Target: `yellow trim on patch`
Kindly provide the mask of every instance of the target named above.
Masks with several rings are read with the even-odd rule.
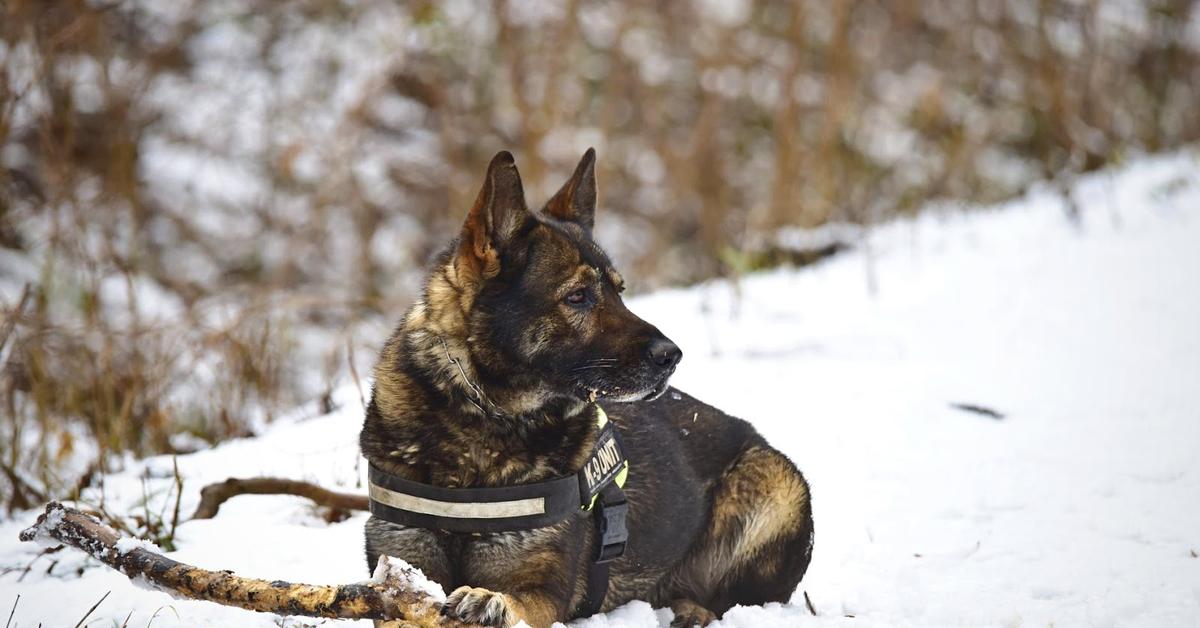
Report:
[[[629,463],[627,459],[624,464],[623,469],[619,472],[614,481],[619,488],[624,488],[624,486],[629,474]]]

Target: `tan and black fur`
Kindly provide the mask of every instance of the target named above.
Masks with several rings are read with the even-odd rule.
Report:
[[[504,151],[494,158],[459,238],[437,259],[421,299],[414,304],[382,352],[361,438],[362,454],[378,467],[408,479],[444,487],[486,487],[529,483],[578,472],[596,439],[593,402],[600,402],[621,433],[631,465],[628,485],[630,539],[624,556],[613,562],[604,611],[638,598],[676,611],[676,625],[704,625],[734,605],[789,600],[809,564],[813,532],[808,486],[797,468],[747,424],[666,385],[682,352],[656,328],[631,313],[620,300],[623,280],[591,236],[596,198],[593,151],[589,150],[568,182],[538,213],[528,210],[513,157]],[[401,526],[373,518],[366,524],[366,552],[372,569],[381,554],[405,559],[452,592],[443,611],[468,621],[506,627],[521,619],[538,628],[574,617],[584,596],[593,532],[591,518],[580,516],[547,528],[498,534],[460,534]]]

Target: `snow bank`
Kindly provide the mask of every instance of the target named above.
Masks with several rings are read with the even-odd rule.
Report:
[[[1082,212],[1073,222],[1056,193],[1038,191],[1003,207],[960,213],[931,212],[868,233],[870,256],[856,250],[801,271],[784,270],[649,295],[630,304],[685,349],[675,384],[751,422],[804,470],[812,485],[816,530],[814,562],[791,603],[731,609],[721,628],[804,626],[1200,626],[1200,411],[1195,400],[1200,370],[1200,172],[1195,155],[1183,154],[1134,161],[1122,171],[1089,177],[1071,190]],[[300,498],[247,496],[228,501],[215,519],[183,522],[177,531],[177,560],[252,577],[330,584],[363,580],[362,514],[328,525]],[[13,625],[71,625],[107,591],[113,592],[91,615],[94,622],[145,626],[156,612],[153,626],[348,625],[348,621],[286,620],[145,591],[71,550],[36,559],[37,546],[16,542],[17,531],[33,522],[32,511],[0,525],[0,564],[17,570],[0,576],[0,605],[21,595]],[[340,490],[363,491],[365,467],[356,454],[362,407],[356,390],[350,386],[335,393],[337,412],[280,421],[260,436],[177,458],[185,486],[182,512],[194,509],[201,485],[234,476],[276,475],[309,480]],[[145,477],[154,512],[170,497],[171,459],[143,460],[104,481],[105,508],[114,512],[141,512]],[[667,627],[672,613],[637,602],[574,625],[592,628]],[[388,571],[436,589],[401,561],[389,561]],[[1003,413],[999,420],[955,408],[966,402]],[[813,600],[816,617],[805,609],[804,592]]]

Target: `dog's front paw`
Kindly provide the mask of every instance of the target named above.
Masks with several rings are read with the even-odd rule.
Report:
[[[717,618],[711,611],[688,599],[675,600],[671,605],[674,617],[670,624],[671,628],[689,628],[706,627]]]
[[[443,615],[454,617],[464,622],[504,628],[512,627],[517,621],[508,597],[504,594],[482,588],[462,586],[449,595],[441,611]]]

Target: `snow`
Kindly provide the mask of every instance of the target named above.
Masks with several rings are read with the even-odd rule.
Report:
[[[446,597],[443,587],[427,578],[421,570],[400,559],[384,555],[380,557],[371,579],[371,583],[379,585],[385,584],[396,585],[398,589],[420,591],[438,601],[444,602]]]
[[[33,532],[32,541],[42,548],[52,548],[60,546],[61,542],[54,538],[53,534],[63,522],[65,518],[65,511],[60,508],[55,508],[45,512],[45,518],[40,525],[32,529]]]
[[[686,351],[675,385],[755,423],[762,433],[797,462],[811,481],[816,523],[815,557],[791,604],[733,609],[719,627],[832,626],[1179,626],[1200,624],[1200,433],[1200,177],[1195,153],[1136,159],[1119,171],[1090,176],[1072,188],[1080,219],[1072,222],[1059,195],[1040,189],[1002,207],[930,212],[869,231],[863,246],[808,269],[777,271],[632,299],[631,307],[670,335]],[[0,566],[18,569],[0,576],[0,605],[19,599],[12,625],[72,625],[107,591],[113,592],[93,613],[91,623],[140,625],[169,626],[350,625],[330,620],[285,620],[143,590],[73,550],[35,559],[40,548],[15,539],[39,514],[31,511],[0,523]],[[300,498],[243,496],[225,503],[216,519],[181,523],[171,558],[246,576],[325,584],[362,581],[367,575],[360,533],[366,514],[328,525]],[[195,507],[201,485],[231,476],[276,475],[315,481],[334,489],[362,491],[364,467],[356,453],[363,406],[353,385],[336,392],[337,410],[321,417],[304,410],[275,423],[264,435],[177,458],[184,483],[183,513]],[[144,477],[155,512],[171,497],[172,460],[166,457],[130,462],[127,471],[106,477],[103,496],[109,512],[141,512]],[[636,601],[606,615],[575,622],[586,628],[665,627],[672,613]],[[955,409],[951,404],[976,404],[1004,414],[999,420]],[[804,591],[811,597],[817,617],[805,610]],[[83,501],[99,501],[95,489]]]
[[[122,537],[116,541],[115,547],[119,555],[123,556],[128,553],[138,549],[142,549],[154,553],[162,553],[162,550],[157,545],[150,541],[143,539],[131,537]]]

